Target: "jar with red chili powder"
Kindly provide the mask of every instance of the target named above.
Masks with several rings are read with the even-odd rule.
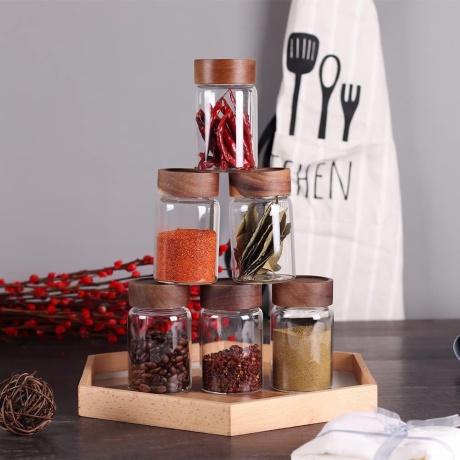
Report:
[[[161,284],[153,279],[131,280],[128,289],[130,310],[128,316],[128,384],[130,390],[158,394],[178,393],[189,390],[192,382],[190,357],[191,335],[191,313],[187,307],[190,297],[189,287],[185,285],[175,285]]]
[[[230,279],[219,279],[216,284],[201,287],[201,331],[200,335],[201,347],[202,379],[202,391],[221,394],[250,393],[258,391],[262,388],[263,378],[262,370],[263,318],[261,307],[262,301],[262,285],[239,285]]]
[[[247,170],[257,167],[257,136],[257,91],[255,86],[256,76],[256,61],[252,59],[201,59],[194,62],[194,76],[196,87],[196,102],[195,115],[197,142],[197,169],[225,171],[234,170]]]
[[[233,197],[230,203],[230,237],[232,252],[232,276],[235,281],[242,283],[275,283],[289,281],[295,277],[293,217],[292,204],[289,197],[291,190],[290,168],[259,168],[249,171],[238,171],[229,173],[230,196]]]
[[[203,172],[192,169],[159,169],[158,174],[158,196],[156,206],[155,227],[154,278],[160,282],[196,285],[214,283],[218,276],[218,252],[219,244],[218,240],[220,219],[220,207],[218,202],[215,198],[219,192],[219,175],[211,172]]]

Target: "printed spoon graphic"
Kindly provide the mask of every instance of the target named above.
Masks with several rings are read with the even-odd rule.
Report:
[[[326,135],[327,113],[328,109],[328,105],[330,97],[334,89],[339,77],[341,68],[340,61],[337,56],[333,55],[326,55],[323,59],[320,66],[319,72],[320,80],[322,91],[322,107],[320,123],[319,127],[318,138],[325,139]],[[336,75],[332,85],[328,86],[325,85],[324,67],[328,59],[332,59],[336,61]]]

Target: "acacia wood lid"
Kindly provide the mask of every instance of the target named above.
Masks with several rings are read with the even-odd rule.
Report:
[[[194,76],[195,84],[255,84],[256,78],[256,60],[252,59],[199,59],[194,61]]]
[[[234,172],[229,172],[229,192],[231,197],[260,197],[280,195],[289,195],[291,192],[291,177],[289,168],[256,168],[256,169]]]
[[[258,284],[239,284],[228,278],[220,278],[216,283],[208,285],[201,286],[200,295],[200,303],[203,308],[215,310],[226,310],[230,311],[247,310],[262,306],[262,285]]]
[[[145,279],[131,280],[128,286],[129,306],[139,308],[150,308],[154,309],[171,308],[187,306],[190,300],[190,291],[189,286],[185,285],[165,284],[160,283],[152,278],[150,279]]]
[[[219,193],[219,174],[213,172],[199,171],[194,169],[178,168],[170,168],[168,169],[162,169],[158,170],[158,177],[157,186],[158,194],[162,196],[189,197],[216,197]]]
[[[330,278],[315,276],[298,276],[292,281],[272,285],[272,300],[273,304],[283,307],[324,307],[332,305],[333,301],[333,280]]]

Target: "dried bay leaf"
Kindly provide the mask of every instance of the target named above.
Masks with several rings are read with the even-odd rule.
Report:
[[[268,204],[263,213],[257,211],[255,204],[251,204],[248,209],[239,225],[237,232],[237,247],[235,250],[235,256],[238,263],[240,274],[243,278],[252,279],[256,274],[261,275],[270,272],[274,273],[282,269],[278,262],[281,257],[283,248],[283,241],[290,234],[291,228],[291,224],[287,222],[287,209],[282,210],[274,215],[274,209],[273,205],[277,204],[277,200]],[[275,253],[274,239],[274,224],[280,228],[276,231],[277,236],[279,231],[279,246]],[[259,220],[260,213],[262,215]]]

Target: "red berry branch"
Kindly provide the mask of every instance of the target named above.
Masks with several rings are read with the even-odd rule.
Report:
[[[142,276],[139,268],[153,265],[153,256],[147,255],[141,258],[125,263],[120,260],[115,261],[111,266],[99,269],[56,274],[52,272],[43,278],[33,273],[27,281],[7,283],[0,278],[0,337],[5,336],[16,337],[54,335],[60,339],[66,334],[78,335],[83,338],[98,336],[106,337],[110,342],[115,342],[126,333],[127,318],[130,307],[128,303],[128,281],[133,278],[147,278],[152,275]],[[191,286],[191,300],[188,306],[192,315],[192,339],[197,341],[199,333],[200,306],[199,299],[199,286]],[[221,256],[228,248],[226,244],[219,247]]]

